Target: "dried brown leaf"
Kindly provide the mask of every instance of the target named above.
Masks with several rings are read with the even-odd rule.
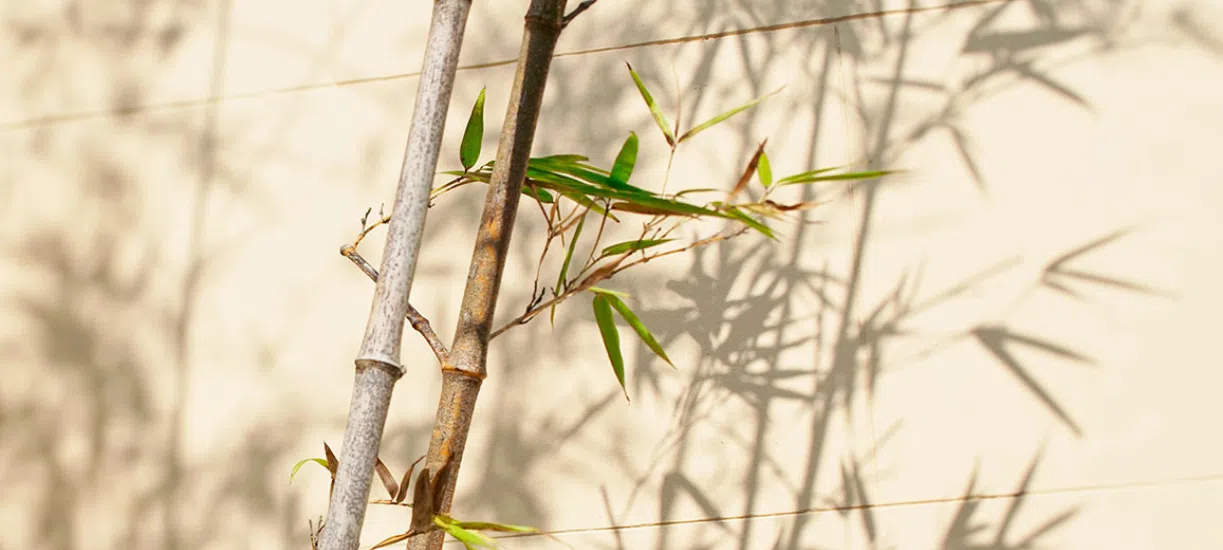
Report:
[[[442,508],[442,496],[444,493],[444,489],[453,475],[455,463],[448,458],[433,480],[430,485],[430,490],[432,494],[432,506],[435,513]]]
[[[406,540],[416,534],[411,531],[389,537],[371,547],[371,550],[381,548]]]
[[[732,202],[734,198],[745,188],[755,173],[768,138],[761,142],[738,181],[728,196],[727,202]]]
[[[333,482],[338,470],[338,460],[326,442],[324,444],[325,456],[327,460],[329,470],[331,474]]]
[[[393,501],[397,504],[401,503],[406,499],[412,475],[416,467],[425,457],[424,455],[416,460],[405,473],[400,483],[398,494],[393,497]]]
[[[765,200],[764,203],[771,207],[783,212],[809,210],[820,206],[825,203],[821,201],[809,201],[792,204],[783,204],[777,203],[771,200]]]
[[[399,487],[393,475],[380,458],[376,458],[375,470],[392,500],[399,494]]]
[[[410,525],[410,530],[423,532],[431,526],[434,512],[432,507],[433,501],[430,484],[430,470],[425,467],[417,477],[413,500],[413,507]]]

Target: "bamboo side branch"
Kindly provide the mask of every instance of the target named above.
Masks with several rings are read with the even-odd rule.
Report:
[[[423,337],[434,353],[440,364],[446,364],[448,360],[448,349],[435,332],[427,318],[409,303],[407,304],[405,317],[409,324]],[[375,283],[378,279],[378,272],[356,250],[352,245],[345,245],[341,250],[341,254],[352,262]]]
[[[478,393],[487,372],[486,363],[492,323],[514,222],[532,146],[546,82],[557,40],[563,27],[565,0],[532,0],[526,16],[519,62],[499,143],[495,167],[491,176],[460,312],[455,339],[450,352],[451,363],[443,366],[443,385],[425,467],[435,470],[449,460],[455,470],[440,490],[442,497],[437,513],[449,512]],[[410,550],[440,550],[443,540],[441,531],[409,540]]]
[[[394,385],[405,371],[400,362],[400,350],[410,289],[418,258],[433,179],[471,0],[435,0],[420,82],[382,263],[364,338],[356,362],[356,372],[345,434],[327,517],[321,536],[320,550],[357,550],[375,464]]]

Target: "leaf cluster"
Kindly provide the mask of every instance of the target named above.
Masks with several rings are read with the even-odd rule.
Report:
[[[398,481],[379,456],[376,460],[375,470],[390,498],[385,500],[376,500],[372,503],[408,506],[412,508],[410,527],[404,533],[393,535],[372,546],[371,550],[386,547],[421,534],[441,530],[463,543],[468,550],[479,548],[498,548],[495,542],[477,531],[494,531],[518,533],[540,533],[537,529],[531,527],[478,521],[461,521],[445,514],[437,513],[441,508],[442,494],[440,490],[454,473],[453,463],[447,460],[434,476],[428,468],[423,469],[417,478],[411,504],[405,503],[414,470],[424,457],[422,456],[411,465]],[[290,473],[290,484],[304,464],[315,462],[329,471],[333,488],[339,463],[328,444],[324,443],[325,458],[309,458],[298,461]],[[318,536],[312,530],[311,539],[313,547]],[[324,524],[320,523],[318,530],[322,530]]]
[[[785,186],[874,178],[886,175],[889,171],[836,172],[843,167],[815,169],[775,179],[764,139],[729,190],[709,188],[691,189],[669,194],[654,191],[630,182],[639,159],[640,141],[635,132],[629,132],[610,168],[600,167],[582,154],[558,154],[529,159],[522,193],[536,203],[548,227],[531,300],[523,314],[492,334],[493,338],[547,310],[554,321],[556,305],[577,294],[590,292],[594,314],[614,375],[627,396],[623,358],[613,310],[660,359],[674,366],[650,331],[623,299],[625,294],[594,286],[629,268],[662,256],[680,253],[753,231],[776,241],[777,235],[764,219],[780,220],[792,213],[816,208],[820,202],[783,203],[773,199],[773,193]],[[483,138],[485,90],[481,90],[474,104],[459,147],[461,169],[442,172],[454,178],[432,190],[431,202],[467,184],[489,183],[496,160],[478,164]],[[629,75],[668,146],[671,159],[680,144],[779,93],[780,89],[723,112],[681,133],[678,116],[672,124],[635,70],[628,65]],[[677,242],[676,231],[688,222],[706,219],[726,220],[736,229],[687,243]],[[609,244],[601,242],[608,224],[624,224],[632,215],[641,220],[641,231],[635,239]],[[553,285],[539,289],[545,259],[556,239],[565,253]],[[589,218],[595,218],[599,227],[592,240],[586,232],[590,252],[585,261],[574,258]],[[754,181],[759,185],[759,199],[740,200]],[[703,195],[712,197],[701,202],[690,198]]]

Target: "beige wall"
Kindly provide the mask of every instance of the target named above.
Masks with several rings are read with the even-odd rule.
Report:
[[[1021,548],[1222,548],[1223,454],[1213,419],[1223,416],[1216,322],[1223,302],[1223,190],[1217,165],[1223,109],[1223,10],[1208,0],[1019,0],[567,57],[556,60],[537,144],[538,153],[582,152],[607,165],[629,130],[643,136],[638,185],[658,185],[666,161],[662,143],[623,69],[631,61],[669,110],[678,78],[685,121],[697,120],[784,84],[782,93],[680,151],[671,185],[726,186],[765,136],[778,175],[870,159],[908,172],[868,187],[821,187],[815,197],[832,201],[771,247],[753,236],[614,280],[677,359],[674,372],[629,340],[631,406],[620,398],[584,299],[563,306],[554,331],[543,319],[497,340],[461,480],[456,515],[580,531],[562,537],[577,548]],[[366,208],[391,200],[417,80],[429,3],[386,0],[111,2],[57,0],[0,5],[0,53],[6,61],[0,100],[0,548],[303,548],[308,520],[326,512],[326,474],[311,468],[287,486],[290,465],[341,440],[355,354],[373,286],[337,254]],[[570,27],[558,49],[568,52],[907,7],[903,2],[604,0]],[[473,186],[434,207],[412,300],[449,338],[482,194]],[[397,472],[424,452],[440,380],[428,349],[411,332],[382,455]],[[525,0],[475,3],[463,55],[465,64],[504,60],[516,54]],[[480,87],[489,87],[487,158],[507,100],[512,66],[460,72],[442,167],[454,168],[461,124]],[[500,312],[507,319],[528,301],[542,224],[524,204]],[[404,510],[374,507],[367,518],[367,545],[407,527]],[[516,539],[507,548],[560,548],[546,539]],[[609,532],[603,526],[680,522]]]

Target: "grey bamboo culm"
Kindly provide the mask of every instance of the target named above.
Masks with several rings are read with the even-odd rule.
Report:
[[[445,123],[471,0],[435,0],[417,96],[382,262],[365,334],[356,361],[356,374],[334,488],[319,546],[319,550],[357,550],[368,501],[371,482],[394,385],[405,371],[400,362],[400,351],[410,290],[424,231],[428,200],[437,164]]]

